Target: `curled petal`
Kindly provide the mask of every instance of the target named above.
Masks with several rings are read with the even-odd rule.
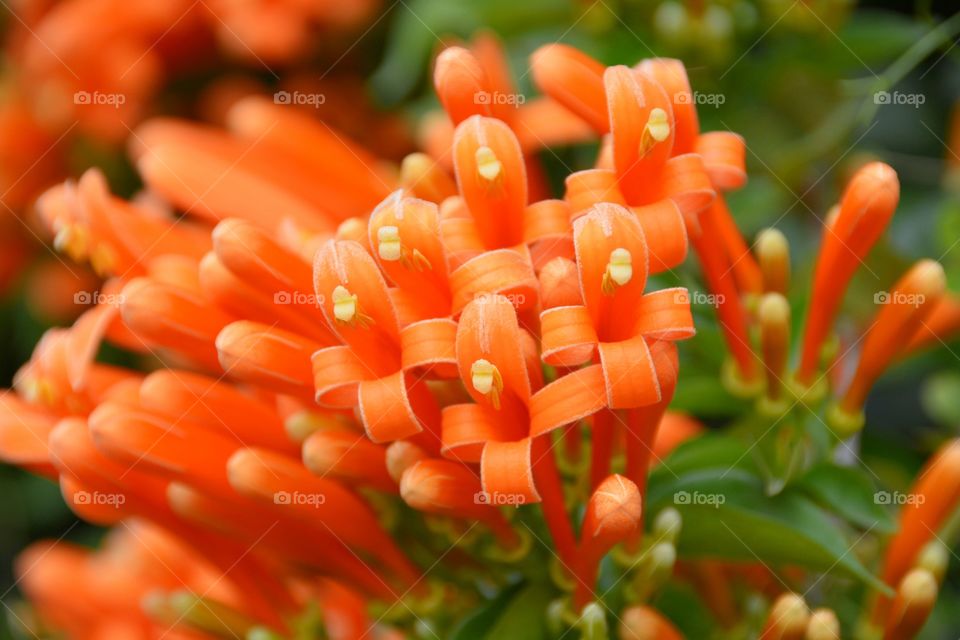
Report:
[[[413,370],[430,373],[437,377],[452,378],[457,376],[456,341],[457,323],[449,319],[442,318],[419,321],[405,326],[400,335],[402,355],[402,366],[404,370]]]
[[[604,77],[613,143],[613,158],[621,189],[630,204],[642,204],[656,199],[656,188],[667,160],[671,155],[675,130],[672,106],[664,90],[658,83],[644,73],[635,71],[625,66],[612,66],[605,71]]]
[[[573,216],[578,216],[587,211],[596,204],[603,202],[625,206],[627,201],[620,190],[616,172],[610,169],[597,168],[579,171],[569,174],[565,180],[565,193],[564,198],[569,205]]]
[[[647,405],[658,402],[661,398],[661,390],[657,374],[646,341],[641,335],[624,341],[612,343],[600,343],[598,349],[606,383],[608,406],[612,409],[621,409]]]
[[[694,152],[699,133],[699,124],[696,110],[696,106],[685,67],[682,61],[669,58],[651,58],[640,62],[634,69],[647,74],[662,86],[668,95],[674,112],[675,122],[675,136],[673,153],[677,155]]]
[[[546,94],[586,121],[601,135],[609,130],[606,99],[603,79],[604,65],[574,48],[563,44],[550,44],[540,48],[531,56],[531,66],[535,84]]]
[[[520,505],[540,502],[541,497],[534,483],[533,462],[533,438],[524,438],[516,441],[506,442],[488,442],[484,448],[481,463],[481,476],[483,489],[491,499],[491,504],[503,504],[501,496],[511,504]]]
[[[321,248],[315,259],[313,278],[315,294],[331,329],[360,356],[367,366],[381,375],[396,371],[399,364],[399,325],[396,311],[388,294],[386,282],[374,259],[355,241],[330,241]]]
[[[641,226],[632,212],[616,205],[601,203],[593,207],[590,212],[576,220],[574,226],[574,239],[579,270],[580,285],[584,300],[601,340],[614,341],[629,337],[635,307],[643,293],[648,273],[648,249]],[[617,280],[612,272],[619,256],[624,256],[629,262],[629,272]]]
[[[651,274],[657,274],[678,266],[686,259],[688,248],[688,236],[685,222],[679,207],[673,200],[665,199],[649,205],[633,208],[648,244]]]
[[[466,262],[451,273],[450,282],[453,293],[453,312],[458,315],[473,299],[489,295],[505,297],[518,309],[532,308],[537,302],[537,282],[528,253],[509,249],[487,251]]]
[[[747,179],[745,163],[745,143],[742,136],[728,132],[709,132],[701,135],[697,138],[695,152],[701,155],[705,167],[715,188],[720,191],[727,191],[737,189],[743,186]]]
[[[601,365],[591,365],[570,373],[549,384],[532,396],[530,406],[530,436],[543,435],[563,426],[574,423],[597,412],[607,406],[608,400],[606,382]]]
[[[588,311],[583,305],[554,307],[541,313],[542,351],[541,357],[545,363],[554,366],[574,367],[589,362],[595,354],[598,338]]]
[[[299,396],[313,397],[313,381],[311,355],[322,346],[304,337],[273,327],[248,321],[239,321],[226,326],[215,339],[221,365],[230,377],[260,385],[278,392]]]
[[[457,179],[461,194],[474,219],[480,237],[485,247],[491,249],[513,246],[523,241],[523,212],[528,202],[526,171],[521,150],[515,136],[506,124],[496,119],[472,116],[457,127],[453,145],[454,161]]]

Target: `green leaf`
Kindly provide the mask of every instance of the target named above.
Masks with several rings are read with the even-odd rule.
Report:
[[[651,478],[648,500],[651,515],[667,506],[675,506],[684,518],[677,551],[687,556],[716,557],[738,561],[761,562],[769,566],[796,565],[824,572],[839,571],[886,592],[888,588],[856,560],[852,543],[827,513],[802,492],[789,489],[772,498],[765,494],[762,478],[741,468],[714,469],[688,471],[679,478],[662,474]]]
[[[741,440],[729,436],[709,433],[681,443],[653,472],[652,477],[674,478],[692,470],[715,469],[727,470],[733,468],[753,470],[755,466],[747,446]]]
[[[960,424],[960,374],[953,372],[942,372],[936,374],[929,379],[923,387],[921,399],[925,411],[941,424]]]
[[[794,485],[797,489],[806,493],[819,503],[838,516],[857,526],[867,530],[874,530],[880,533],[889,534],[896,530],[896,526],[888,511],[879,504],[875,496],[875,486],[862,470],[849,467],[839,467],[829,463],[824,463],[813,468]]]
[[[840,33],[841,43],[849,49],[849,53],[857,58],[860,66],[888,62],[916,42],[929,29],[922,24],[898,13],[882,11],[859,11],[855,20],[847,21]]]
[[[699,416],[712,417],[734,416],[742,412],[745,405],[743,401],[732,396],[722,387],[715,374],[685,376],[681,375],[681,379],[671,405],[671,409],[685,411]]]
[[[486,602],[460,621],[451,633],[450,640],[476,640],[485,636],[496,623],[498,619],[504,612],[511,601],[523,587],[525,583],[521,581],[506,587],[494,598]]]
[[[546,610],[554,595],[549,587],[545,584],[531,584],[513,598],[488,632],[485,637],[491,640],[498,640],[504,638],[523,638],[529,640],[545,639],[548,635]]]

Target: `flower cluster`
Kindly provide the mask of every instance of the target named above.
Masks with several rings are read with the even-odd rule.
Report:
[[[883,164],[868,165],[855,177],[825,232],[799,373],[784,383],[789,342],[788,259],[782,238],[766,236],[755,260],[727,211],[722,194],[745,184],[744,142],[732,132],[701,133],[684,65],[668,58],[609,68],[564,44],[543,47],[532,55],[532,76],[543,97],[519,100],[497,42],[485,35],[469,46],[448,47],[437,59],[433,83],[446,114],[425,126],[425,149],[394,166],[300,111],[254,95],[230,108],[226,131],[175,120],[149,120],[133,134],[130,152],[147,189],[131,201],[119,199],[97,170],[47,191],[37,205],[61,252],[109,277],[95,301],[72,327],[48,331],[0,403],[0,456],[59,482],[68,504],[82,519],[116,528],[102,550],[92,553],[61,545],[32,547],[20,560],[22,584],[43,623],[77,638],[285,637],[380,638],[442,635],[494,585],[507,584],[517,568],[551,574],[557,600],[543,611],[560,630],[577,626],[585,638],[603,637],[610,616],[624,638],[674,638],[679,633],[648,601],[674,567],[681,518],[665,509],[644,526],[648,472],[661,455],[701,427],[668,409],[680,369],[676,342],[695,336],[687,289],[655,287],[650,277],[676,269],[693,245],[711,291],[721,295],[718,313],[733,359],[726,376],[734,391],[763,395],[768,413],[813,392],[821,351],[847,283],[896,206],[896,175]],[[837,423],[855,422],[867,389],[909,338],[919,344],[941,333],[932,319],[944,313],[942,269],[923,261],[897,284],[866,339],[857,375],[832,412]],[[912,579],[918,549],[931,539],[913,526],[892,551],[888,582],[901,585],[889,637],[907,638],[919,615],[916,596],[936,573]],[[836,617],[828,609],[809,615],[802,598],[789,593],[772,608],[764,637],[836,638]],[[535,152],[558,143],[601,139],[595,167],[567,175],[563,197],[554,199]],[[97,360],[103,341],[141,355],[145,370],[123,368]],[[619,599],[611,605],[597,583],[606,556],[615,556]],[[958,499],[955,491],[909,521],[935,525]],[[762,359],[752,349],[751,325],[759,325]]]

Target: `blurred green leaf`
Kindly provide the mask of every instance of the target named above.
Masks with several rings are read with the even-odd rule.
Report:
[[[451,633],[450,640],[473,640],[485,637],[512,601],[524,586],[524,582],[518,582],[504,589],[494,598],[481,605],[469,615],[464,618]]]
[[[887,590],[886,586],[866,569],[854,556],[853,544],[827,513],[801,492],[789,489],[772,498],[765,495],[762,478],[741,468],[712,468],[683,473],[678,477],[651,477],[648,504],[652,514],[669,505],[677,508],[684,519],[678,546],[678,552],[689,557],[713,557],[738,561],[759,562],[769,566],[796,565],[828,573],[838,571],[879,589]]]
[[[894,58],[901,54],[930,29],[905,15],[892,12],[870,11],[859,11],[855,20],[848,21],[838,35],[844,45],[865,65],[870,65],[890,62]]]
[[[839,467],[830,463],[822,463],[809,471],[794,486],[798,489],[807,493],[818,502],[840,517],[855,525],[867,530],[874,530],[880,533],[892,533],[897,528],[888,511],[878,503],[874,484],[863,470],[850,467]]]
[[[651,475],[651,482],[666,481],[670,478],[694,471],[708,469],[719,469],[726,470],[739,468],[755,471],[753,460],[742,440],[725,435],[707,434],[687,441],[678,446]]]
[[[927,413],[937,421],[946,425],[960,425],[960,373],[951,371],[939,373],[931,377],[923,387],[921,397],[924,409]]]
[[[531,584],[511,599],[484,637],[490,640],[498,640],[502,638],[523,638],[531,640],[535,640],[547,637],[547,626],[546,609],[554,594],[546,584]],[[462,636],[466,640],[469,636]]]

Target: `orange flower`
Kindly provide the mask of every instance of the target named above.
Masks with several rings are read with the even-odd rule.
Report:
[[[534,55],[534,76],[548,95],[529,104],[502,100],[514,91],[498,44],[484,35],[467,48],[451,47],[438,57],[434,81],[450,122],[432,153],[408,155],[398,168],[295,109],[248,96],[226,111],[227,131],[158,119],[137,128],[130,149],[148,191],[130,204],[112,196],[99,172],[48,190],[39,207],[61,250],[108,277],[102,296],[71,328],[48,331],[0,404],[0,451],[6,459],[58,480],[72,508],[83,518],[106,525],[145,521],[225,575],[222,589],[205,596],[201,583],[188,581],[151,600],[141,637],[157,637],[155,626],[208,634],[225,627],[246,633],[258,624],[283,633],[313,598],[369,633],[364,607],[391,607],[385,619],[404,634],[421,614],[449,607],[451,618],[480,594],[466,580],[436,588],[427,572],[441,562],[453,568],[522,562],[539,533],[501,508],[537,503],[567,580],[572,579],[577,611],[594,600],[599,562],[617,544],[633,552],[642,539],[643,497],[651,462],[701,427],[666,411],[678,382],[677,342],[695,335],[686,289],[649,290],[649,277],[682,264],[692,238],[714,292],[730,293],[722,314],[743,370],[754,368],[742,296],[761,292],[761,276],[717,193],[743,184],[743,140],[729,133],[700,134],[683,65],[667,59],[608,69],[560,46]],[[535,148],[589,136],[591,128],[609,139],[594,168],[568,176],[562,200],[548,196]],[[590,441],[589,500],[568,496],[552,446],[559,429],[571,453]],[[102,364],[96,358],[103,341],[121,346],[150,362],[148,374]],[[278,26],[299,12],[253,6],[232,15],[243,24],[254,15]],[[43,613],[68,630],[83,628],[86,612]],[[276,33],[259,42],[268,50],[285,50],[298,34]],[[440,549],[424,530],[449,534],[456,550]],[[63,593],[47,586],[35,592],[59,605]],[[79,498],[85,494],[115,496],[112,504]],[[625,476],[610,473],[625,453]],[[335,638],[333,613],[325,631]]]
[[[856,429],[858,423],[862,423],[862,417],[858,418],[869,390],[875,381],[902,349],[905,341],[916,332],[943,294],[945,287],[945,275],[940,264],[928,259],[919,262],[896,283],[871,327],[867,331],[856,372],[846,392],[837,405],[835,427],[840,430],[839,435],[846,435],[851,428]]]
[[[923,547],[931,541],[960,503],[960,439],[946,442],[920,472],[910,490],[910,498],[901,509],[899,531],[890,542],[887,548],[882,577],[888,585],[897,585],[914,565]],[[878,614],[885,609],[884,600],[874,609]]]
[[[654,609],[648,606],[632,606],[623,612],[620,627],[620,637],[624,640],[680,640],[684,637],[673,625]]]
[[[817,260],[804,334],[800,362],[796,376],[801,385],[810,386],[819,367],[822,346],[829,332],[849,281],[890,221],[899,200],[899,183],[895,172],[887,165],[875,162],[865,166],[856,173],[845,189],[837,216],[826,224],[821,249]]]
[[[587,505],[577,552],[576,585],[574,596],[574,607],[578,611],[592,599],[600,560],[612,547],[635,537],[642,524],[642,501],[639,491],[635,485],[623,476],[612,475],[600,483],[592,494]]]

